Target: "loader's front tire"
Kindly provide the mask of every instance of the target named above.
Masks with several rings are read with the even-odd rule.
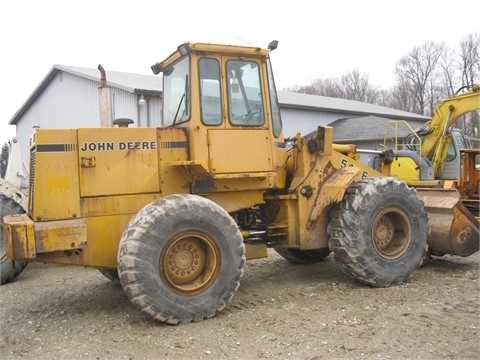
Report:
[[[23,262],[13,261],[8,258],[6,251],[6,242],[4,238],[3,225],[3,216],[17,214],[21,214],[25,213],[24,209],[17,203],[12,199],[0,193],[0,270],[1,286],[11,281],[21,273],[27,265],[27,262]]]
[[[173,324],[197,321],[212,317],[230,301],[239,285],[245,263],[245,248],[242,236],[235,222],[225,210],[215,203],[203,197],[188,194],[184,195],[172,195],[158,200],[144,207],[131,221],[120,242],[118,257],[118,266],[120,281],[128,298],[145,313],[158,321]]]
[[[285,259],[292,263],[303,264],[311,263],[315,263],[321,261],[327,257],[331,252],[328,248],[324,249],[298,250],[300,249],[295,248],[275,247],[274,250]]]
[[[405,282],[420,267],[427,251],[428,224],[428,216],[424,209],[423,202],[417,197],[415,189],[409,187],[404,183],[391,178],[374,178],[363,180],[353,184],[348,188],[341,204],[333,211],[328,230],[330,238],[330,246],[333,250],[336,262],[340,264],[347,273],[363,283],[377,287],[384,287]]]

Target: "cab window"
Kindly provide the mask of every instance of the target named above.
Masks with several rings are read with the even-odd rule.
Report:
[[[190,120],[190,113],[189,66],[189,58],[187,57],[181,60],[165,72],[163,74],[164,107],[163,112],[163,126],[168,127]]]
[[[200,90],[199,88],[201,103],[200,101],[201,111],[201,120],[206,125],[220,125],[222,122],[221,103],[220,80],[220,67],[218,62],[216,59],[208,58],[203,58],[199,60],[199,74],[200,84],[199,82]]]
[[[268,57],[267,62],[268,77],[270,98],[271,109],[273,128],[273,133],[275,137],[279,137],[282,133],[282,123],[279,104],[273,74],[271,63]]]
[[[264,125],[265,121],[264,112],[264,107],[261,92],[259,68],[257,63],[252,61],[234,60],[230,60],[226,63],[229,110],[229,120],[232,125],[253,126],[257,126]]]

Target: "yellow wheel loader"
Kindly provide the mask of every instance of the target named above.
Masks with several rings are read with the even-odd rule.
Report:
[[[310,136],[303,138],[297,133],[290,147],[286,147],[269,53],[278,45],[274,41],[266,48],[199,43],[183,43],[167,59],[152,66],[153,73],[163,75],[163,126],[158,128],[111,127],[68,129],[37,129],[31,139],[29,202],[26,213],[3,217],[3,228],[8,256],[14,261],[33,261],[94,267],[111,279],[119,279],[128,299],[156,321],[172,324],[185,323],[210,318],[223,309],[240,284],[246,259],[266,257],[268,248],[272,248],[289,261],[303,263],[319,262],[333,251],[335,259],[352,278],[370,286],[383,287],[407,281],[421,264],[430,247],[436,246],[429,237],[428,214],[415,189],[358,162],[352,147],[333,145],[332,127],[320,127]],[[478,236],[464,237],[464,246],[471,253],[478,251]]]

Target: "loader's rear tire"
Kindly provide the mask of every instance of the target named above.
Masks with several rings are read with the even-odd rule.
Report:
[[[245,248],[242,236],[235,222],[225,210],[215,203],[203,197],[188,195],[171,195],[147,205],[133,218],[123,235],[119,245],[118,262],[120,281],[128,298],[145,313],[158,321],[171,324],[195,322],[211,317],[223,309],[238,287],[244,270],[245,260]]]
[[[277,253],[290,262],[295,263],[302,264],[313,263],[321,261],[327,257],[331,252],[328,248],[324,249],[304,250],[300,250],[296,248],[275,247],[274,249]]]
[[[361,181],[353,184],[348,188],[343,201],[333,212],[328,231],[330,238],[330,246],[333,250],[335,260],[340,264],[346,272],[361,282],[376,287],[384,287],[405,282],[420,267],[427,252],[428,216],[424,209],[423,202],[417,197],[415,189],[409,187],[404,183],[391,178],[374,178]]]
[[[3,227],[3,216],[17,214],[21,214],[25,213],[24,209],[17,203],[12,199],[0,193],[0,270],[1,286],[11,281],[21,273],[27,265],[27,262],[23,262],[13,261],[8,258],[6,251],[6,243],[4,238]]]

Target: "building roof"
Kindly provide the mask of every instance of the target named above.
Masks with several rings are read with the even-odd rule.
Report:
[[[393,120],[381,117],[373,116],[365,116],[367,117],[347,118],[339,119],[328,125],[334,127],[334,141],[353,143],[359,141],[371,141],[381,139],[383,139],[387,133],[387,126],[388,128],[388,139],[396,137],[402,138],[411,133],[413,130],[403,123],[399,123],[397,128]]]
[[[162,84],[161,77],[152,75],[146,75],[130,73],[105,70],[108,85],[122,89],[134,93],[150,93],[161,94],[162,90]],[[98,69],[94,69],[68,66],[56,65],[53,68],[90,79],[94,81],[100,82],[100,73]]]
[[[358,116],[373,115],[391,119],[413,120],[422,121],[428,121],[432,117],[425,116],[381,106],[366,103],[358,101],[314,95],[292,92],[279,92],[278,95],[280,104],[284,107],[315,110],[317,111],[322,110],[330,112],[338,112],[344,114],[356,115]]]
[[[115,87],[133,93],[155,95],[160,95],[162,92],[162,84],[161,77],[150,75],[145,75],[121,72],[105,70],[107,83],[110,86]],[[60,72],[64,72],[79,76],[100,83],[100,71],[96,69],[59,65],[54,65],[45,77],[8,123],[14,126],[55,77]]]
[[[386,118],[395,119],[428,121],[429,117],[389,108],[365,103],[357,101],[291,92],[278,92],[279,102],[282,107],[320,111],[335,112],[357,116],[374,115]],[[160,77],[152,75],[145,75],[105,70],[106,74],[107,84],[133,93],[155,95],[161,95],[162,91],[162,82]],[[50,71],[8,123],[12,125],[15,125],[48,85],[55,77],[61,71],[89,79],[100,83],[100,73],[98,69],[85,68],[61,65],[54,65]]]

